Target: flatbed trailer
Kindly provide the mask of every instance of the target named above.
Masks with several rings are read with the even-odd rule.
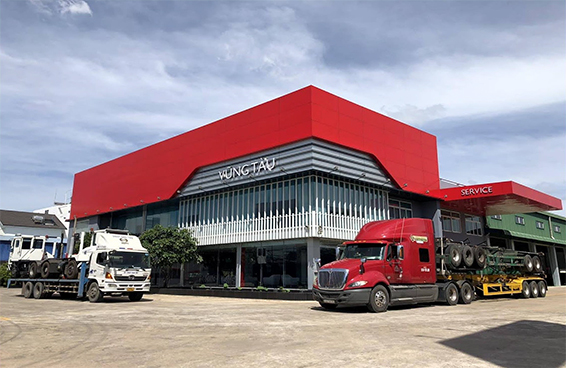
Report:
[[[51,297],[55,293],[59,293],[62,299],[81,298],[85,297],[85,287],[88,281],[86,274],[86,267],[80,267],[80,274],[78,279],[66,279],[62,278],[56,279],[26,278],[17,278],[9,279],[7,285],[7,289],[14,285],[21,285],[22,289],[22,295],[26,298],[42,299]]]

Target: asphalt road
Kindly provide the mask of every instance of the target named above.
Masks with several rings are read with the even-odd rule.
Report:
[[[500,298],[451,307],[440,305],[396,308],[381,314],[368,313],[365,309],[327,311],[320,309],[316,302],[236,299],[169,295],[149,295],[140,302],[130,302],[123,298],[113,298],[99,304],[57,299],[28,300],[21,297],[19,289],[0,289],[0,367],[230,367],[491,367],[566,367],[566,288],[550,288],[546,298],[530,299]]]

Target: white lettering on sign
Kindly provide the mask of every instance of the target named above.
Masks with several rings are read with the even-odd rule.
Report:
[[[486,186],[482,187],[472,188],[466,189],[462,189],[461,192],[461,196],[467,196],[483,194],[489,194],[493,193],[492,188],[492,186]]]
[[[422,267],[421,270],[421,272],[430,272],[430,268],[429,268],[425,266],[426,267]]]
[[[275,158],[271,159],[266,158],[262,158],[257,161],[245,164],[235,167],[229,167],[219,172],[220,180],[230,180],[238,177],[256,175],[260,174],[263,171],[272,171],[276,164]]]

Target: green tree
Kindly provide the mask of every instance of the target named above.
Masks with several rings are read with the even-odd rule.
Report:
[[[157,268],[165,271],[165,275],[164,286],[167,287],[171,276],[171,269],[174,264],[181,264],[193,261],[198,263],[202,261],[202,257],[197,253],[197,239],[193,236],[192,231],[171,227],[166,228],[160,225],[157,225],[151,229],[144,232],[140,237],[143,246],[148,250],[153,268]]]

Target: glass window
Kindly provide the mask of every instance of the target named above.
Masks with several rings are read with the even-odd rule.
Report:
[[[554,232],[557,233],[561,233],[561,227],[557,225],[555,225],[554,228]]]
[[[459,233],[461,232],[460,219],[460,213],[456,212],[441,210],[441,216],[442,226],[444,231]]]
[[[544,228],[544,223],[541,221],[536,221],[536,225],[537,229],[539,229],[543,230],[545,227]]]
[[[43,245],[43,240],[41,239],[35,239],[33,243],[33,249],[42,249]]]
[[[483,230],[480,218],[478,216],[474,216],[466,215],[465,219],[466,229],[466,234],[471,235],[482,236],[483,234]]]
[[[516,224],[523,225],[525,225],[525,222],[524,217],[519,216],[515,216],[515,220]]]
[[[430,262],[429,251],[427,248],[419,248],[419,261],[425,263]]]
[[[405,218],[412,218],[412,203],[394,199],[389,199],[389,206],[390,218],[394,219]]]
[[[501,222],[502,218],[501,215],[494,215],[490,217],[493,219],[498,220],[500,220]]]

